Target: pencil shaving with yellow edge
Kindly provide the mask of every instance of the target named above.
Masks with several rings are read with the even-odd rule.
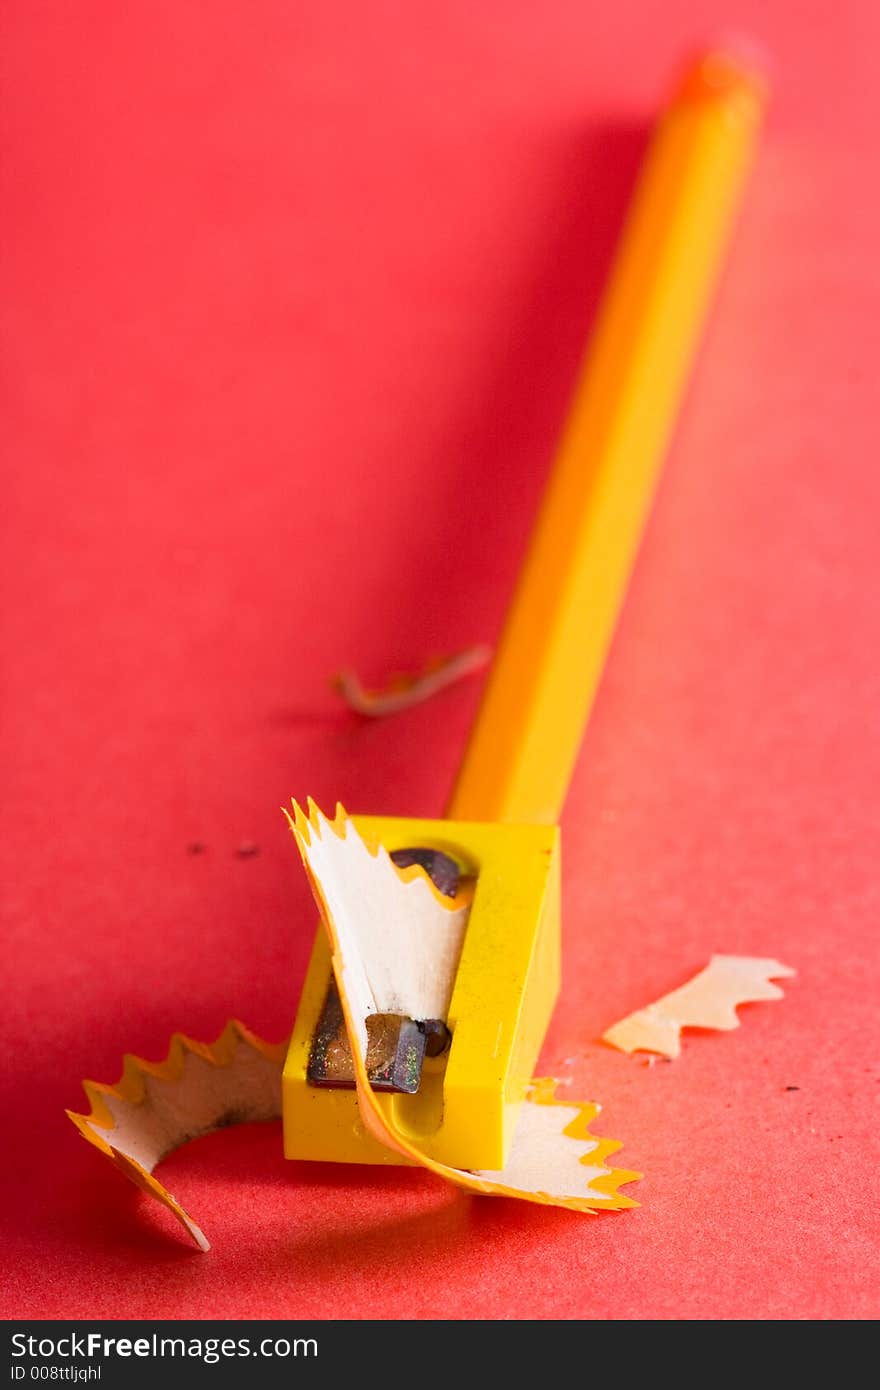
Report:
[[[133,1182],[170,1210],[204,1252],[211,1248],[203,1231],[168,1190],[152,1175],[157,1163],[189,1140],[236,1123],[277,1120],[281,1113],[281,1075],[287,1043],[268,1044],[233,1019],[213,1044],[201,1043],[175,1033],[164,1061],[153,1063],[131,1055],[125,1056],[121,1080],[113,1086],[87,1081],[82,1084],[92,1108],[87,1116],[67,1110],[68,1116],[86,1140],[113,1161]]]

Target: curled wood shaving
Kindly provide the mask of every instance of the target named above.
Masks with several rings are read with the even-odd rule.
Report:
[[[684,985],[617,1023],[603,1033],[603,1040],[624,1052],[649,1051],[675,1059],[680,1053],[680,1036],[682,1027],[695,1027],[725,1031],[736,1029],[740,1023],[735,1010],[740,1004],[782,998],[783,992],[771,979],[795,976],[795,971],[773,959],[714,955],[707,966]]]
[[[366,717],[384,717],[395,714],[430,698],[444,688],[457,682],[469,674],[483,670],[491,658],[491,649],[483,645],[477,645],[451,655],[434,659],[417,672],[396,674],[381,688],[371,690],[364,687],[357,675],[349,670],[340,672],[334,682],[341,695],[351,709]]]
[[[82,1084],[92,1108],[87,1115],[66,1111],[85,1139],[114,1162],[134,1182],[171,1211],[204,1252],[211,1248],[203,1231],[152,1172],[165,1156],[192,1139],[235,1123],[275,1120],[281,1116],[281,1074],[288,1044],[269,1045],[233,1019],[214,1044],[200,1043],[180,1034],[173,1035],[166,1058],[157,1064],[132,1055],[125,1056],[121,1080],[113,1086],[87,1081]]]

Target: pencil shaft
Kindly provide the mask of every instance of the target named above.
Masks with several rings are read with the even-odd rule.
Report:
[[[657,126],[646,154],[562,437],[448,812],[453,819],[549,824],[558,820],[632,567],[753,149],[762,107],[761,87],[727,59],[711,54],[693,67]]]

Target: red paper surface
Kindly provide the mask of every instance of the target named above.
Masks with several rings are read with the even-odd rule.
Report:
[[[5,357],[3,873],[12,954],[3,1001],[2,1109],[18,1126],[2,1147],[8,1314],[122,1316],[821,1317],[876,1314],[878,817],[878,429],[874,395],[880,207],[876,183],[878,9],[870,4],[749,0],[400,4],[20,4],[6,6],[3,304]],[[638,1212],[598,1218],[468,1197],[419,1172],[286,1164],[276,1128],[228,1131],[197,1142],[164,1165],[164,1180],[215,1242],[207,1257],[80,1140],[61,1112],[81,1104],[80,1077],[115,1080],[124,1050],[162,1057],[173,1028],[209,1039],[233,1013],[272,1039],[289,1030],[314,926],[311,898],[278,807],[291,793],[374,813],[440,813],[479,693],[476,679],[388,723],[361,723],[333,696],[327,677],[349,664],[369,680],[496,634],[646,131],[679,57],[707,34],[734,27],[762,39],[776,63],[776,94],[760,161],[564,816],[565,988],[540,1064],[607,1108],[597,1129],[627,1141],[619,1159],[646,1172]],[[650,1067],[595,1043],[608,1024],[687,979],[714,951],[774,956],[800,969],[783,1002],[746,1008],[739,1033],[689,1036],[680,1063]]]

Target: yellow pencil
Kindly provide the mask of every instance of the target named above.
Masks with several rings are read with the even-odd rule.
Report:
[[[509,1154],[518,1117],[560,986],[560,838],[556,825],[609,645],[756,138],[764,94],[759,79],[723,55],[709,54],[689,68],[650,143],[557,455],[446,820],[355,817],[355,829],[390,852],[438,848],[477,868],[477,885],[448,1012],[449,1050],[422,1069],[414,1094],[380,1095],[375,1102],[391,1124],[401,1124],[424,1158],[463,1169],[501,1170]],[[285,1151],[290,1158],[389,1163],[401,1159],[364,1130],[354,1089],[321,1089],[322,1039],[339,1026],[332,1006],[330,950],[321,929],[309,965],[284,1072]]]
[[[761,78],[722,53],[709,53],[690,67],[655,131],[644,162],[557,455],[448,812],[450,819],[552,824],[557,822],[621,605],[662,462],[752,155],[765,99]]]

